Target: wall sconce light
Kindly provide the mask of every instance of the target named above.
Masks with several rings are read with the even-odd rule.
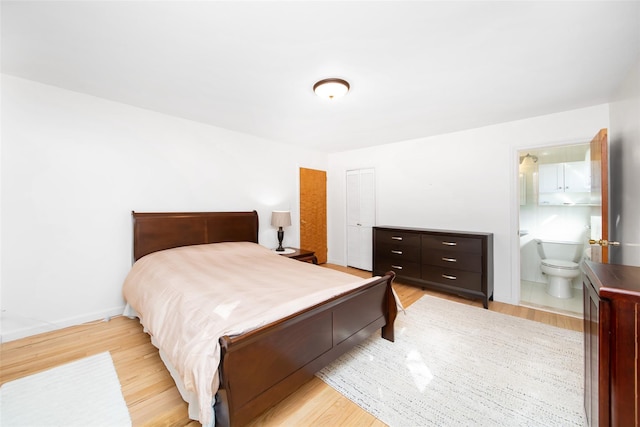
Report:
[[[284,234],[283,227],[291,226],[291,218],[290,211],[272,211],[271,225],[278,228],[277,234],[279,245],[276,251],[281,252],[285,251],[282,245]]]
[[[319,96],[331,100],[342,97],[348,93],[350,89],[350,84],[346,81],[342,79],[336,78],[330,78],[321,80],[314,84],[313,91]]]

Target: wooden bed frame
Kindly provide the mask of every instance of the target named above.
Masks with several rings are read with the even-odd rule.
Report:
[[[216,396],[215,409],[216,425],[233,426],[246,424],[270,407],[279,402],[313,377],[316,372],[370,336],[376,330],[381,329],[383,338],[394,342],[393,324],[397,314],[397,308],[391,285],[396,274],[389,272],[385,276],[354,290],[335,297],[253,331],[234,337],[224,336],[220,338],[221,356],[219,368],[220,386]],[[233,241],[258,242],[258,216],[256,211],[248,212],[145,213],[133,213],[133,261],[149,253],[180,246]]]

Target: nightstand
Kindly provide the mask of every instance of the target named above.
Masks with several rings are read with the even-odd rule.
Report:
[[[294,251],[290,253],[283,253],[275,252],[282,256],[295,259],[300,261],[309,262],[316,264],[318,263],[314,251],[304,250],[306,249],[290,248],[284,248],[286,249],[290,249]]]

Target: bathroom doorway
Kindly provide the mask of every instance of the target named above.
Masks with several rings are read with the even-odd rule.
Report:
[[[592,204],[590,189],[590,144],[586,143],[533,148],[519,151],[519,209],[520,249],[520,305],[582,318],[583,307],[581,278],[577,266],[586,252],[591,226],[599,220],[599,207]],[[564,291],[559,293],[557,287],[557,280],[563,281]],[[541,261],[545,259],[545,273],[541,267]],[[556,279],[555,271],[565,279]],[[552,261],[550,254],[557,259]]]

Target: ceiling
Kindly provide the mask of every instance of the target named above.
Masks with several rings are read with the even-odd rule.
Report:
[[[528,1],[314,1],[41,1],[1,1],[2,69],[4,73],[255,136],[327,152],[340,151],[451,132],[608,102],[619,84],[640,56],[640,1]],[[316,80],[336,76],[350,81],[352,91],[342,99],[330,101],[317,98],[311,90]]]

